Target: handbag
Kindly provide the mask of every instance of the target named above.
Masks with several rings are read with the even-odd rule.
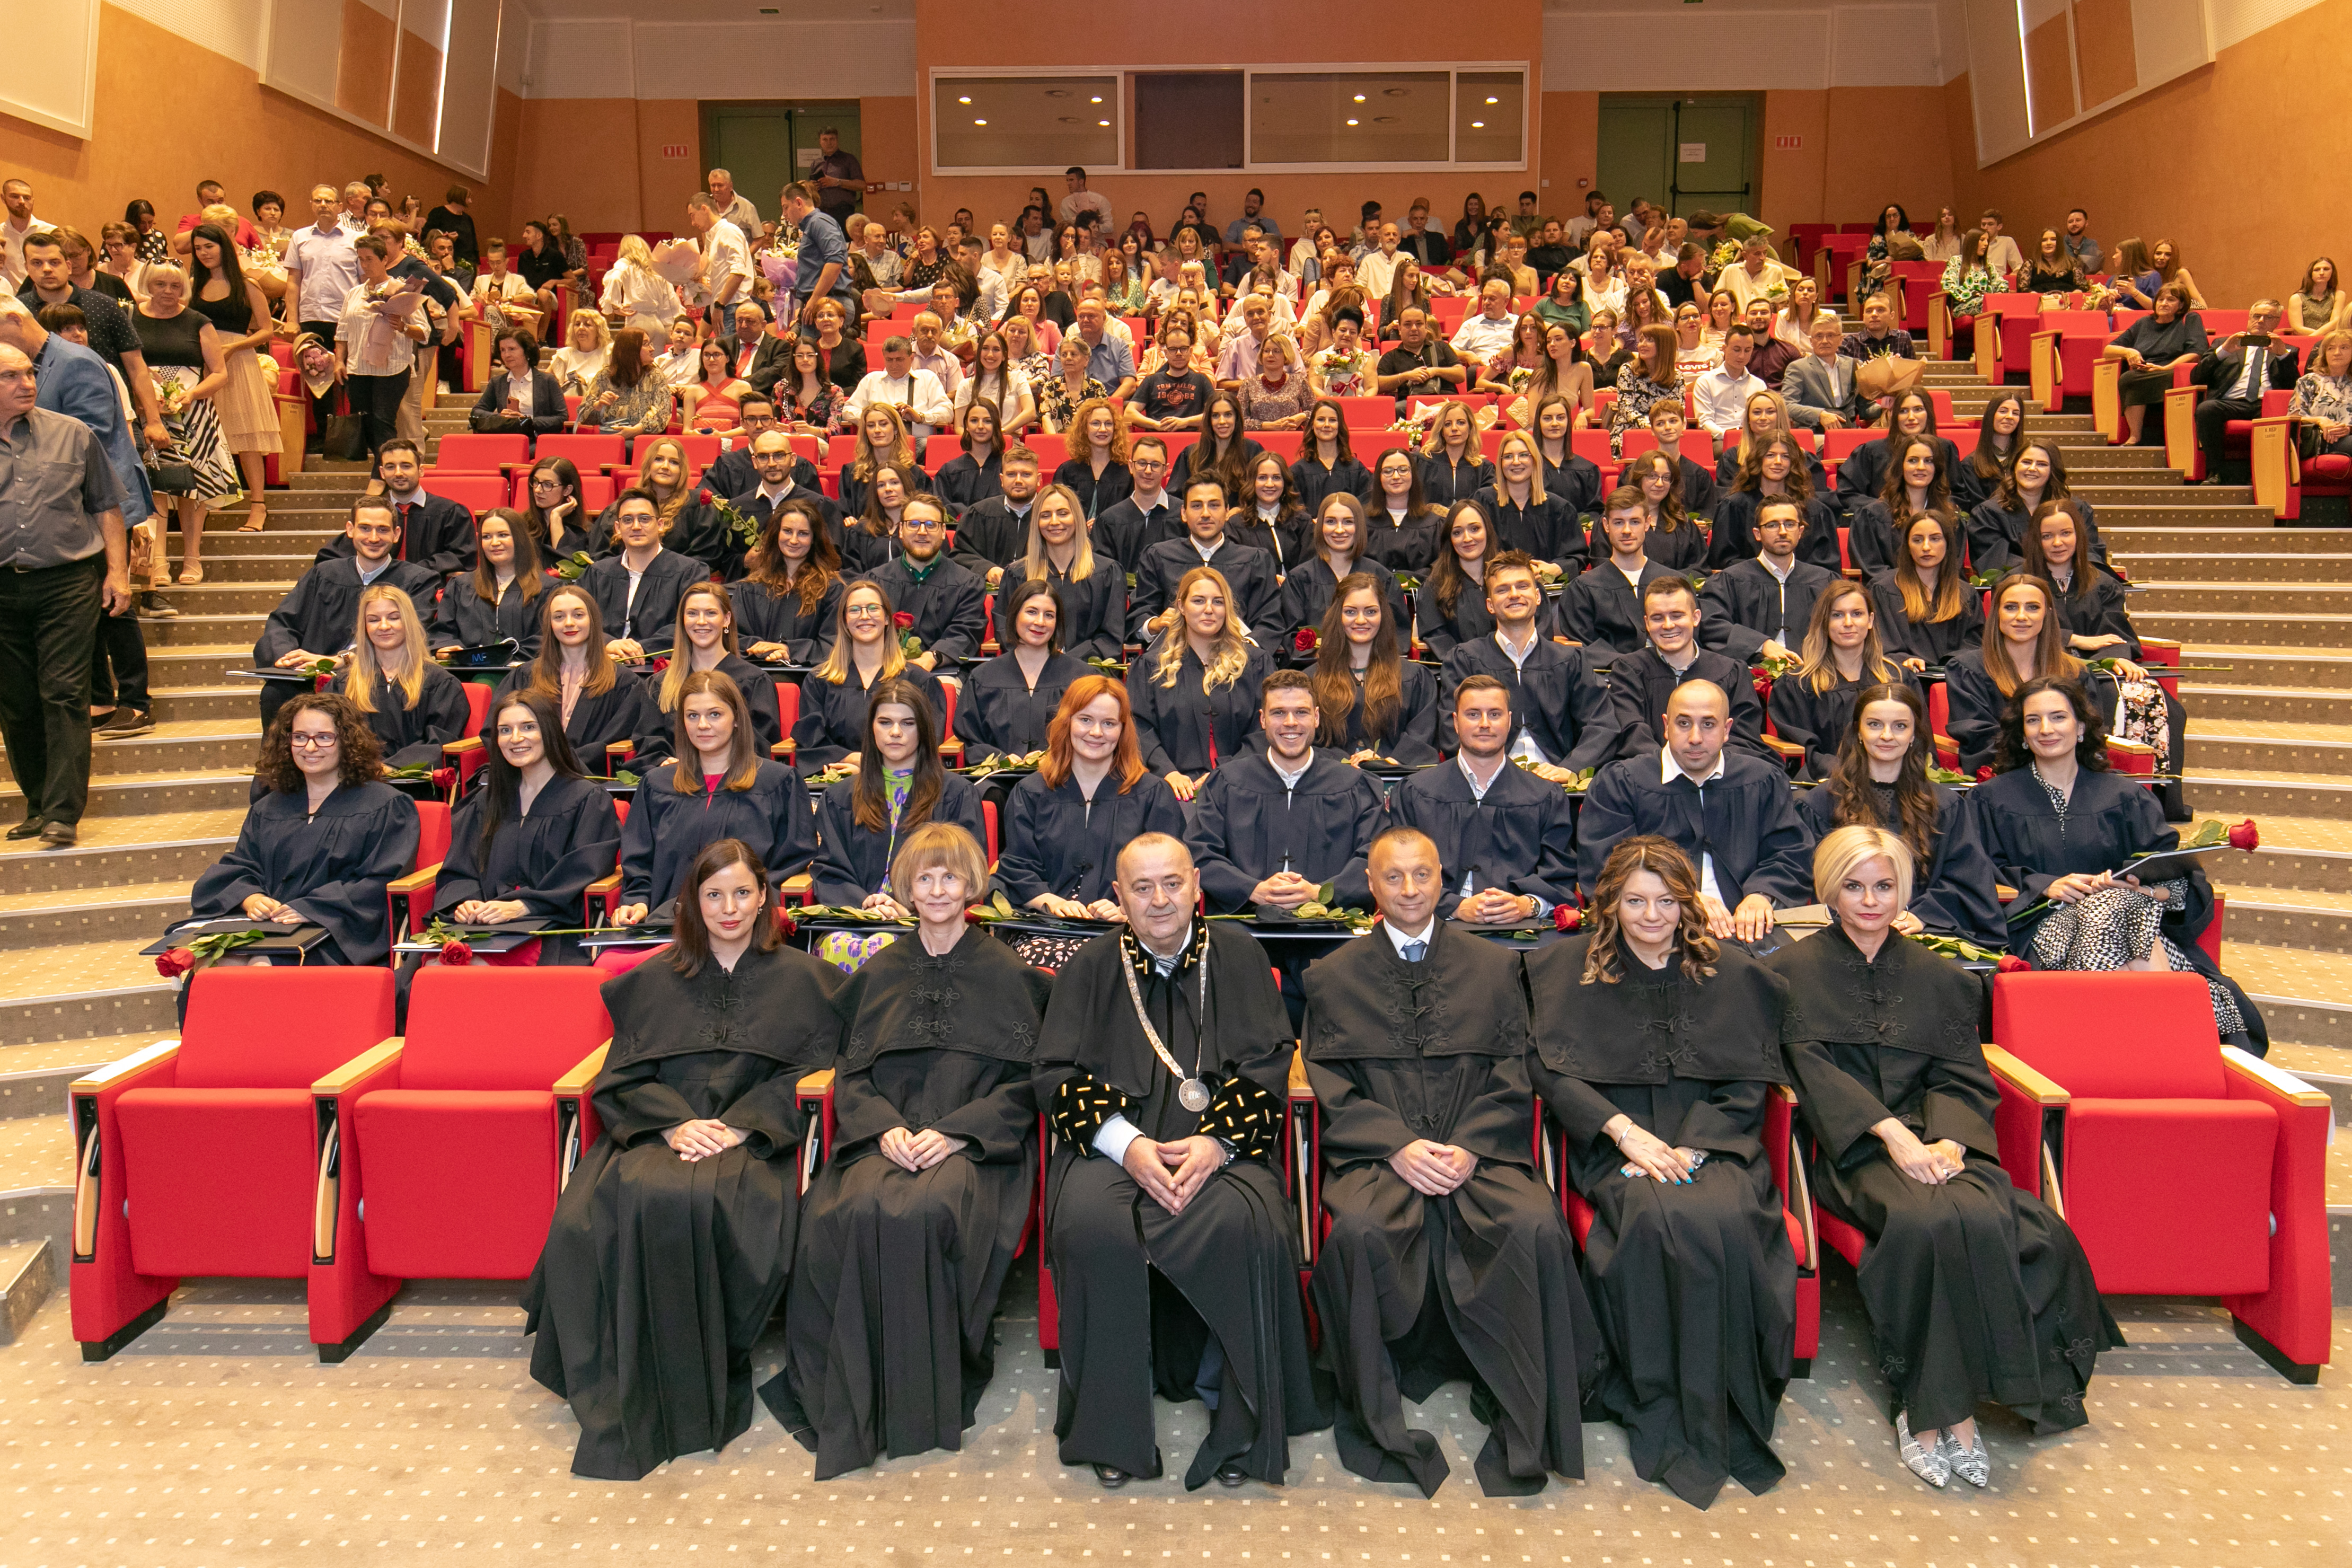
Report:
[[[157,494],[178,496],[194,496],[196,492],[196,481],[193,467],[187,463],[150,454],[145,459],[144,466],[151,489]]]
[[[356,460],[365,456],[367,451],[362,420],[356,414],[321,415],[320,421],[322,457],[336,460]]]
[[[2305,418],[2298,418],[2294,427],[2295,450],[2298,458],[2305,459],[2315,458],[2327,453],[2328,447],[2321,422]]]

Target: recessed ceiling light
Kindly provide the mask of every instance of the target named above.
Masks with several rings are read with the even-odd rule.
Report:
[[[963,96],[959,98],[959,103],[965,105],[970,105],[972,101],[971,98],[968,96]]]
[[[1484,129],[1484,121],[1473,121],[1470,128],[1476,129]]]
[[[1498,98],[1489,96],[1486,100],[1486,104],[1491,105],[1496,105],[1499,101]]]
[[[973,122],[976,127],[985,127],[988,122],[985,119],[975,119]]]
[[[1351,118],[1346,121],[1347,126],[1354,127],[1359,124],[1358,120]]]
[[[1362,94],[1354,95],[1353,101],[1360,103],[1367,101],[1366,95]]]
[[[1106,119],[1097,122],[1100,127],[1107,128],[1110,126],[1111,122]]]
[[[1105,101],[1100,96],[1095,96],[1090,99],[1091,103],[1098,105]]]

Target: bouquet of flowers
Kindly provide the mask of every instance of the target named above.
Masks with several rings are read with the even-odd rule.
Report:
[[[1002,754],[991,757],[966,770],[966,776],[975,782],[1003,773],[1033,770],[1042,763],[1046,752],[1041,749],[1024,754]]]

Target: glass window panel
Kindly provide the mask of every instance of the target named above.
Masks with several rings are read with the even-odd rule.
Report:
[[[1056,170],[1074,164],[1095,169],[1116,170],[1119,161],[1118,76],[936,77],[932,86],[938,169],[1003,168]]]
[[[1525,93],[1523,73],[1515,71],[1457,73],[1454,117],[1454,160],[1464,163],[1522,163],[1524,160]]]
[[[1444,163],[1449,159],[1449,79],[1447,72],[1255,73],[1252,79],[1251,161],[1255,165]]]

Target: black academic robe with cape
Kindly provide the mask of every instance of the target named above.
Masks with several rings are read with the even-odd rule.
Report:
[[[1329,563],[1311,552],[1289,570],[1281,586],[1277,618],[1281,626],[1279,652],[1285,662],[1300,667],[1312,666],[1314,647],[1300,647],[1301,630],[1318,632],[1339,580]],[[1405,625],[1407,614],[1404,597],[1390,568],[1368,555],[1360,555],[1349,565],[1349,575],[1362,574],[1372,577],[1394,625]]]
[[[521,901],[529,917],[548,917],[556,928],[572,928],[583,921],[583,898],[588,885],[613,871],[623,834],[611,795],[601,784],[560,774],[549,780],[523,815],[502,820],[485,854],[480,827],[489,792],[477,789],[454,816],[448,851],[435,886],[435,914],[446,917],[464,902],[488,900]],[[587,963],[574,936],[540,937],[540,965]]]
[[[1791,988],[1782,1037],[1815,1145],[1810,1167],[1816,1203],[1868,1237],[1856,1273],[1895,1413],[1906,1413],[1914,1431],[1969,1420],[1985,1399],[2005,1404],[2043,1434],[2084,1424],[2083,1396],[2098,1352],[2125,1342],[2100,1300],[2089,1264],[2070,1227],[2035,1196],[2014,1186],[2000,1163],[1993,1121],[2000,1098],[1979,1039],[1983,988],[1977,976],[1907,939],[1890,936],[1873,962],[1837,927],[1777,952],[1769,962]],[[1948,1139],[1962,1146],[1964,1170],[1943,1184],[1922,1184],[1903,1173],[1871,1129],[1892,1116],[1927,1144]]]
[[[1594,666],[1607,661],[1583,648],[1561,646],[1546,637],[1539,618],[1535,640],[1524,661],[1515,661],[1500,643],[1498,631],[1459,645],[1444,660],[1438,710],[1440,748],[1459,749],[1454,728],[1456,690],[1473,675],[1488,675],[1501,681],[1507,689],[1514,729],[1513,745],[1523,734],[1533,742],[1547,761],[1571,771],[1600,767],[1615,756],[1619,735],[1609,679],[1596,673]]]
[[[1148,831],[1181,837],[1185,828],[1183,808],[1160,777],[1147,772],[1122,794],[1114,778],[1105,777],[1089,800],[1075,775],[1052,787],[1039,773],[1020,779],[1003,804],[996,886],[1017,909],[1045,893],[1089,904],[1113,897],[1116,856],[1128,841]]]
[[[1035,686],[1032,689],[1014,654],[1008,651],[968,669],[958,702],[953,731],[965,744],[965,763],[976,763],[999,755],[1025,755],[1046,746],[1048,727],[1071,683],[1092,671],[1083,659],[1066,653],[1050,654],[1041,668]]]
[[[1426,505],[1420,514],[1407,514],[1401,519],[1384,507],[1377,506],[1368,514],[1365,554],[1392,573],[1423,576],[1432,565],[1437,553],[1439,530],[1443,523],[1442,514]]]
[[[712,958],[689,980],[659,955],[602,987],[614,1037],[591,1100],[604,1134],[584,1150],[559,1199],[544,1250],[522,1293],[534,1379],[571,1402],[581,1428],[573,1474],[634,1481],[680,1454],[721,1447],[748,1428],[753,1413],[752,1350],[787,1287],[799,1227],[798,1152],[806,1127],[797,1090],[803,1075],[833,1065],[842,1026],[835,999],[846,981],[836,970],[791,948],[742,953],[731,973]],[[716,1120],[745,1134],[744,1142],[718,1156],[686,1162],[665,1141],[669,1130],[695,1119]]]
[[[1779,909],[1811,903],[1812,834],[1795,810],[1789,784],[1779,767],[1727,749],[1722,754],[1723,775],[1709,780],[1702,792],[1678,767],[1667,777],[1657,748],[1649,753],[1603,768],[1591,783],[1578,825],[1580,878],[1588,895],[1593,890],[1610,851],[1627,836],[1656,833],[1682,847],[1696,870],[1711,853],[1719,895],[1727,910],[1735,910],[1747,894],[1762,893]]]
[[[862,965],[839,1002],[849,1022],[835,1082],[832,1157],[807,1195],[803,1247],[788,1300],[784,1373],[761,1390],[772,1409],[816,1454],[815,1479],[936,1448],[958,1450],[995,1367],[992,1317],[1027,1217],[1036,1167],[1032,1066],[1051,980],[980,928],[969,926],[949,953],[935,957],[910,933]],[[879,1139],[897,1127],[962,1139],[965,1146],[934,1167],[910,1173],[881,1153]]]
[[[1929,666],[1947,666],[1964,650],[1978,647],[1984,633],[1983,592],[1963,585],[1958,615],[1941,621],[1915,621],[1908,616],[1899,584],[1891,570],[1867,578],[1882,646],[1891,658],[1916,658]]]
[[[1721,495],[1717,502],[1707,560],[1710,570],[1722,571],[1743,560],[1752,559],[1759,547],[1754,526],[1764,498],[1759,492],[1733,490]],[[1801,503],[1805,524],[1796,550],[1798,559],[1833,574],[1842,571],[1843,561],[1838,540],[1836,510],[1826,498],[1815,493]]]
[[[687,792],[676,787],[676,763],[666,762],[646,772],[622,835],[622,902],[657,910],[675,900],[696,857],[709,845],[730,837],[741,840],[759,857],[774,886],[809,868],[816,848],[814,826],[804,784],[782,764],[762,759],[749,789],[736,790],[723,783],[709,795],[698,773]]]
[[[1583,982],[1594,933],[1528,953],[1525,963],[1536,1025],[1532,1075],[1549,1114],[1566,1135],[1565,1175],[1596,1213],[1584,1246],[1585,1271],[1610,1352],[1597,1402],[1627,1429],[1635,1472],[1705,1509],[1730,1478],[1760,1495],[1785,1473],[1769,1440],[1793,1355],[1796,1266],[1762,1136],[1768,1094],[1787,1077],[1779,1045],[1788,987],[1760,963],[1733,947],[1720,948],[1709,976],[1689,978],[1679,946],[1654,971],[1618,943],[1614,981]],[[1706,1156],[1688,1184],[1623,1174],[1626,1159],[1602,1130],[1619,1113],[1669,1144]]]
[[[1267,1483],[1280,1483],[1288,1462],[1288,1437],[1328,1424],[1316,1394],[1297,1278],[1297,1217],[1277,1172],[1293,1034],[1263,946],[1229,922],[1195,921],[1173,973],[1165,977],[1128,931],[1096,937],[1060,973],[1041,1033],[1036,1089],[1055,1133],[1045,1199],[1046,1257],[1059,1301],[1060,1384],[1055,1428],[1063,1463],[1107,1465],[1148,1479],[1161,1474],[1150,1395],[1181,1401],[1214,1394],[1207,1433],[1185,1474],[1191,1490],[1229,1465]],[[1094,1147],[1097,1134],[1114,1113],[1162,1143],[1202,1134],[1224,1141],[1236,1153],[1172,1215]],[[1205,1111],[1184,1110],[1172,1076],[1148,1046],[1126,979],[1131,971],[1151,1026],[1180,1066],[1199,1075],[1213,1093]],[[1210,963],[1205,1017],[1200,1008],[1202,962]]]
[[[1599,1368],[1600,1341],[1559,1208],[1536,1171],[1526,999],[1512,952],[1437,921],[1422,961],[1408,964],[1384,930],[1346,945],[1307,970],[1306,1070],[1321,1109],[1322,1203],[1329,1221],[1311,1284],[1321,1336],[1317,1363],[1338,1384],[1337,1450],[1349,1470],[1375,1481],[1410,1480],[1433,1496],[1450,1470],[1433,1435],[1407,1427],[1402,1400],[1425,1401],[1449,1377],[1469,1378],[1475,1412],[1491,1429],[1474,1467],[1487,1495],[1532,1495],[1549,1473],[1583,1476],[1580,1404]],[[1464,1150],[1478,1161],[1467,1182],[1443,1198],[1417,1193],[1387,1162],[1419,1139]]]
[[[1448,761],[1408,775],[1390,795],[1388,804],[1391,825],[1416,828],[1430,837],[1439,851],[1443,886],[1437,907],[1440,917],[1450,920],[1459,907],[1466,875],[1474,890],[1492,887],[1556,904],[1572,899],[1576,889],[1575,809],[1570,795],[1559,785],[1506,761],[1481,797],[1475,795],[1458,761]]]
[[[1204,666],[1187,643],[1173,686],[1161,684],[1158,672],[1157,643],[1129,665],[1127,682],[1140,754],[1147,768],[1160,776],[1178,771],[1194,779],[1244,752],[1244,739],[1257,729],[1261,686],[1272,665],[1263,647],[1249,647],[1242,673],[1233,681],[1208,690]]]
[[[1751,662],[1759,656],[1764,640],[1776,640],[1793,654],[1801,652],[1818,596],[1840,578],[1834,567],[1824,569],[1804,560],[1793,560],[1785,584],[1758,557],[1751,557],[1726,568],[1708,580],[1701,593],[1703,646],[1717,647],[1738,661]]]
[[[1399,701],[1382,734],[1375,735],[1368,731],[1361,671],[1356,673],[1352,703],[1339,735],[1328,737],[1318,734],[1317,742],[1346,758],[1366,750],[1405,765],[1424,766],[1438,761],[1437,741],[1438,673],[1415,660],[1399,659]],[[1253,739],[1252,750],[1263,752],[1263,734]]]
[[[1911,910],[1930,932],[1958,936],[1982,944],[2001,948],[2011,942],[1997,890],[1998,872],[1963,793],[1948,784],[1934,784],[1937,807],[1932,850],[1924,868],[1915,864]],[[1818,840],[1843,824],[1837,820],[1837,803],[1830,782],[1799,795],[1798,810]],[[1903,828],[1892,786],[1872,785],[1869,796],[1875,809],[1871,816],[1856,820],[1901,835]]]
[[[584,773],[609,777],[614,765],[608,752],[609,746],[648,733],[660,716],[644,679],[625,668],[614,668],[611,688],[601,693],[581,691],[564,725],[566,738]],[[530,689],[533,671],[527,667],[509,672],[498,686],[485,717],[482,738],[487,745],[495,744],[494,721],[500,705],[515,692]]]
[[[1295,786],[1286,787],[1265,754],[1247,755],[1221,764],[1196,796],[1192,825],[1184,837],[1196,864],[1209,912],[1246,912],[1255,884],[1287,868],[1315,884],[1334,883],[1337,905],[1362,910],[1370,904],[1366,858],[1371,840],[1385,824],[1384,796],[1370,776],[1331,753],[1316,750]]]
[[[287,596],[269,614],[251,655],[257,667],[270,668],[278,658],[299,648],[330,657],[352,646],[358,637],[358,603],[364,587],[377,585],[395,586],[409,595],[422,616],[433,615],[439,575],[414,562],[390,561],[370,584],[362,583],[355,558],[344,557],[320,563],[306,570]]]
[[[444,745],[465,736],[471,718],[465,683],[439,664],[426,660],[416,700],[411,705],[395,681],[380,679],[371,695],[372,710],[363,716],[376,738],[386,767],[419,764],[440,766]],[[335,689],[344,690],[343,682],[338,679]]]
[[[747,647],[759,643],[778,643],[787,649],[788,662],[806,666],[821,663],[830,652],[837,635],[839,605],[845,585],[838,577],[825,584],[813,611],[804,612],[798,585],[781,589],[749,579],[728,584],[736,609],[739,640]]]
[[[1982,645],[1958,651],[1947,664],[1948,732],[1958,745],[1960,773],[1972,776],[1995,760],[2003,715],[2012,699],[2001,693],[1985,663]],[[2076,677],[2093,711],[2111,721],[2116,710],[2117,694],[2115,678],[2104,669],[2082,664]]]
[[[1708,679],[1725,692],[1732,728],[1731,746],[1735,752],[1778,764],[1778,758],[1762,744],[1763,706],[1748,667],[1727,656],[1701,647],[1693,652],[1692,662],[1678,673],[1646,642],[1638,650],[1618,656],[1611,666],[1608,679],[1610,720],[1615,730],[1617,758],[1654,756],[1664,740],[1664,724],[1667,704],[1674,690],[1686,680]]]
[[[310,816],[305,788],[266,794],[251,804],[233,849],[198,877],[190,896],[192,916],[200,920],[243,916],[243,900],[257,892],[294,906],[307,923],[325,930],[326,938],[305,952],[304,963],[373,964],[384,962],[391,952],[386,884],[414,868],[421,832],[415,802],[387,783],[373,782],[356,786],[338,785]]]

